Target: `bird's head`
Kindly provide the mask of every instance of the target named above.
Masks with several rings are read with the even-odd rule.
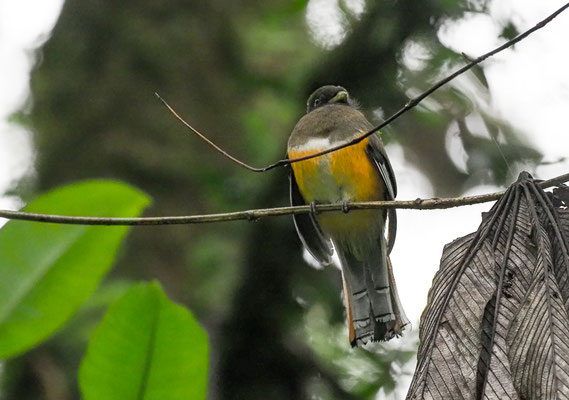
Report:
[[[312,93],[308,99],[307,104],[307,113],[308,113],[318,108],[326,105],[335,104],[352,106],[354,105],[346,89],[340,86],[327,85],[319,88]]]

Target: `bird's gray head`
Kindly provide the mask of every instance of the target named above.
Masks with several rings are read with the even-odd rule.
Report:
[[[312,93],[308,99],[307,104],[307,113],[308,113],[320,107],[331,104],[337,104],[350,106],[354,105],[346,89],[340,86],[327,85],[319,88]]]

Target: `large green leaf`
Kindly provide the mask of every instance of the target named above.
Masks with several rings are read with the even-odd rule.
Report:
[[[76,226],[17,221],[9,221],[0,231],[0,360],[25,351],[44,340],[60,328],[92,293],[112,264],[119,245],[127,231],[128,227]],[[24,209],[30,212],[75,215],[136,217],[149,202],[148,198],[140,192],[126,185],[109,181],[91,181],[62,187],[39,197]]]
[[[208,362],[208,344],[206,334],[188,310],[168,299],[157,283],[136,285],[111,306],[90,341],[87,352],[80,369],[79,379],[82,395],[85,400],[119,400],[188,399],[197,400],[205,398],[206,390]]]

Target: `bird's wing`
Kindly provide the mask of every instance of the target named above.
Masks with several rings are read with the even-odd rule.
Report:
[[[380,139],[374,134],[369,137],[368,144],[366,148],[366,152],[371,161],[376,165],[385,184],[387,191],[387,200],[394,200],[397,194],[397,186],[395,176],[391,165]],[[397,228],[397,217],[395,208],[389,208],[387,213],[389,218],[387,252],[390,254],[395,241]]]
[[[375,164],[378,168],[382,178],[384,181],[388,190],[388,200],[394,200],[397,195],[397,186],[395,176],[392,167],[379,137],[374,134],[369,137],[366,151],[368,156]]]
[[[312,213],[308,214],[297,214],[293,215],[294,223],[298,234],[304,246],[317,261],[324,265],[329,265],[332,261],[333,248],[330,239],[325,236]],[[292,207],[307,204],[301,194],[295,179],[294,174],[291,167],[289,176],[290,184],[290,199]]]

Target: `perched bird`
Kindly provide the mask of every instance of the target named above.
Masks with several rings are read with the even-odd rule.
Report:
[[[340,258],[347,312],[350,343],[354,346],[372,341],[386,341],[400,334],[408,322],[398,296],[389,255],[395,238],[396,226],[396,209],[382,210],[367,210],[348,212],[347,204],[351,201],[391,200],[395,198],[397,189],[394,174],[380,137],[374,134],[359,143],[328,154],[292,164],[290,179],[290,196],[292,205],[328,203],[342,203],[346,205],[344,213],[333,212],[317,213],[313,210],[310,214],[294,215],[296,229],[303,244],[316,260],[323,264],[331,264],[334,248]],[[298,121],[288,141],[288,158],[295,158],[312,154],[347,142],[373,128],[371,124],[357,108],[344,87],[327,85],[318,89],[310,95],[307,104],[307,113]],[[385,238],[386,224],[389,215],[388,239]]]

